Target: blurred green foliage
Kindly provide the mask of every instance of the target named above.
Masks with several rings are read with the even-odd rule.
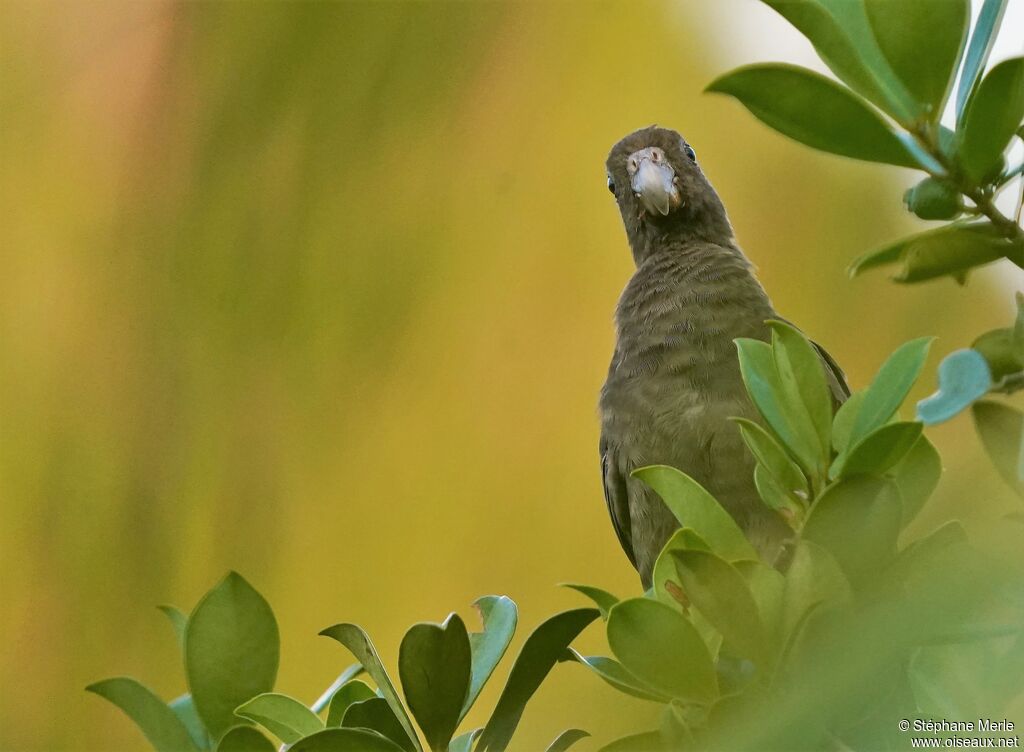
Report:
[[[259,582],[281,621],[281,691],[300,696],[334,679],[336,651],[309,636],[343,612],[367,626],[394,662],[405,624],[435,615],[437,603],[465,603],[482,590],[528,594],[531,620],[564,607],[567,596],[548,587],[562,579],[593,580],[624,593],[636,586],[605,519],[595,462],[595,400],[611,348],[611,306],[630,270],[629,255],[604,185],[603,154],[624,133],[654,121],[679,128],[694,143],[777,307],[825,342],[858,385],[899,341],[939,331],[950,345],[1007,323],[1014,313],[999,302],[1007,265],[980,271],[970,289],[895,289],[878,279],[844,283],[842,261],[913,227],[898,210],[899,177],[795,147],[699,91],[707,80],[749,48],[736,39],[729,14],[771,19],[771,12],[750,3],[422,4],[41,3],[13,0],[0,5],[0,342],[0,564],[2,593],[0,675],[0,747],[18,749],[141,748],[142,736],[80,688],[110,671],[149,676],[161,697],[178,692],[179,653],[164,638],[165,624],[137,604],[195,600],[217,572],[238,568]],[[582,671],[563,670],[543,686],[517,741],[538,749],[569,722],[606,739],[657,719],[648,702],[625,701]],[[1015,507],[964,420],[932,431],[948,470],[933,502],[910,527],[915,536],[955,514],[969,531]],[[498,689],[487,688],[479,705],[494,708]],[[603,642],[584,634],[581,656]]]

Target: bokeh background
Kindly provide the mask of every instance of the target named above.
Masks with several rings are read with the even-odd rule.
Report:
[[[438,620],[484,593],[507,593],[521,605],[521,634],[555,611],[581,602],[555,583],[586,580],[625,595],[640,589],[607,521],[598,474],[596,399],[612,347],[612,309],[632,264],[602,168],[607,149],[626,132],[655,122],[680,129],[694,145],[778,309],[828,347],[860,387],[894,346],[913,336],[938,334],[932,363],[986,329],[1007,324],[1019,276],[1001,264],[978,273],[964,289],[947,281],[902,289],[879,274],[850,282],[844,265],[862,251],[919,227],[899,206],[911,173],[813,153],[772,133],[732,101],[700,93],[713,77],[736,64],[774,57],[806,61],[810,49],[782,20],[753,0],[659,3],[260,3],[4,2],[0,5],[0,716],[0,748],[15,750],[143,749],[144,739],[113,707],[82,691],[86,683],[118,673],[137,676],[167,699],[184,690],[177,647],[156,603],[189,607],[229,568],[241,571],[277,611],[283,642],[279,688],[311,702],[350,658],[316,632],[338,620],[362,623],[393,667],[401,634],[415,620]],[[565,724],[586,727],[603,740],[650,719],[651,709],[625,701],[577,666],[559,666],[527,710],[516,748],[537,749]],[[1016,506],[984,459],[968,419],[932,430],[949,470],[937,498],[912,533],[952,515],[980,524]],[[490,708],[501,682],[494,682],[481,705]],[[601,650],[596,628],[583,643]]]

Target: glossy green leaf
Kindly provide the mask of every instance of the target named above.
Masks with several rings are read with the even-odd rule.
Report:
[[[287,744],[293,743],[324,728],[323,722],[307,707],[297,700],[287,695],[272,693],[264,693],[253,698],[236,709],[235,714],[242,718],[258,723]]]
[[[123,676],[102,681],[90,685],[85,689],[102,697],[114,704],[133,720],[157,752],[192,752],[198,749],[184,724],[168,706],[150,690],[135,680]]]
[[[956,121],[961,122],[968,102],[976,90],[977,85],[986,66],[992,48],[998,33],[1008,0],[984,0],[970,40],[962,69],[956,97]]]
[[[791,498],[779,481],[760,463],[755,466],[754,477],[754,482],[759,496],[768,507],[781,512],[785,511],[795,513],[797,509],[795,500]]]
[[[170,708],[184,725],[198,748],[202,750],[208,749],[212,746],[212,742],[195,707],[191,695],[185,693],[169,703]]]
[[[585,666],[611,686],[624,693],[637,698],[650,701],[664,703],[670,700],[668,696],[658,693],[646,685],[622,666],[618,661],[607,657],[599,656],[584,656],[570,647],[567,653],[571,659]]]
[[[682,526],[691,529],[719,555],[728,561],[743,559],[757,559],[757,554],[728,512],[698,483],[677,469],[661,465],[656,465],[634,470],[633,475],[652,488],[661,498]]]
[[[619,598],[605,590],[592,586],[580,584],[568,583],[563,583],[560,585],[574,590],[582,594],[591,600],[598,608],[601,614],[602,618],[607,619],[608,613],[613,606],[619,602]]]
[[[216,748],[216,752],[276,752],[276,747],[269,739],[256,729],[250,726],[236,726],[229,729],[220,740]]]
[[[745,579],[733,566],[711,553],[696,551],[675,551],[673,555],[684,591],[693,604],[723,636],[724,644],[732,654],[750,659],[763,671],[770,665],[772,650],[764,623]]]
[[[659,730],[629,735],[615,740],[599,748],[598,752],[661,752],[665,747]]]
[[[980,353],[971,349],[963,349],[954,352],[945,357],[938,367],[938,391],[931,396],[917,403],[917,417],[926,424],[931,425],[947,421],[967,408],[975,401],[986,395],[992,386],[991,372],[985,359]]]
[[[856,446],[862,438],[887,423],[903,402],[918,377],[927,357],[933,338],[923,337],[903,344],[884,362],[874,379],[865,391],[847,440],[848,446]]]
[[[821,463],[820,440],[807,414],[791,404],[776,365],[772,346],[759,340],[741,338],[734,341],[737,347],[741,374],[750,398],[768,426],[788,449],[805,473],[813,477],[819,472]]]
[[[540,625],[526,640],[512,668],[507,682],[500,696],[494,711],[487,723],[477,745],[477,752],[500,752],[506,748],[517,726],[527,703],[556,662],[562,658],[568,646],[586,626],[600,615],[597,609],[586,608],[564,612],[550,618]]]
[[[413,752],[414,746],[386,699],[375,696],[364,700],[353,702],[346,710],[340,726],[347,728],[362,728],[377,732],[407,752]]]
[[[807,539],[802,539],[795,546],[790,564],[785,576],[782,612],[782,634],[787,637],[794,635],[799,625],[810,611],[822,604],[839,604],[849,601],[851,594],[850,584],[836,560],[826,549]]]
[[[229,727],[239,724],[234,712],[237,707],[255,696],[272,690],[277,673],[279,657],[279,634],[276,620],[268,603],[247,581],[235,572],[231,572],[202,598],[188,620],[184,649],[187,681],[197,710],[211,736],[218,739]]]
[[[875,37],[884,55],[911,95],[924,106],[932,121],[937,121],[950,91],[966,41],[969,22],[969,4],[968,0],[865,0],[866,11]]]
[[[948,225],[931,232],[905,239],[905,245],[902,258],[903,266],[900,272],[892,278],[901,283],[915,283],[968,271],[1006,257],[1018,261],[1022,250],[1021,240],[1007,240],[988,223]]]
[[[876,41],[862,2],[846,0],[763,0],[766,4],[775,9],[811,41],[822,60],[843,81],[902,122],[909,122],[917,116],[917,109],[910,95],[890,67]]]
[[[469,688],[460,716],[460,722],[475,701],[483,687],[504,655],[516,629],[518,616],[516,604],[506,596],[482,596],[473,604],[481,615],[483,631],[469,634],[472,656],[471,678]]]
[[[363,673],[364,670],[361,664],[355,663],[343,670],[335,680],[321,695],[311,706],[312,711],[318,714],[328,707],[334,697],[339,690],[353,679]]]
[[[784,394],[791,411],[796,411],[806,416],[818,438],[819,444],[817,448],[823,466],[826,461],[831,445],[831,427],[833,414],[831,393],[827,385],[821,357],[812,345],[800,331],[785,322],[774,320],[768,322],[772,332],[772,350],[776,368]]]
[[[547,748],[547,752],[563,752],[572,746],[578,741],[591,735],[589,733],[580,729],[567,729],[558,735]]]
[[[1019,494],[1024,496],[1024,475],[1021,471],[1024,445],[1021,438],[1024,433],[1024,413],[1006,404],[986,400],[973,403],[972,410],[976,428],[985,449],[1003,480]]]
[[[830,479],[866,474],[882,475],[904,459],[921,435],[923,425],[917,421],[889,423],[873,431],[855,444],[850,450],[839,455],[829,471]]]
[[[183,648],[188,619],[188,616],[175,606],[171,605],[162,605],[158,607],[161,612],[165,614],[171,624],[178,642],[179,646]]]
[[[464,733],[453,739],[449,746],[448,752],[472,752],[472,748],[474,743],[482,731],[482,727],[477,729]]]
[[[689,602],[682,594],[675,568],[675,561],[669,553],[674,550],[689,550],[694,549],[706,551],[711,550],[706,542],[690,528],[680,528],[673,533],[663,547],[656,560],[652,575],[652,588],[654,597],[672,607],[681,610],[683,606],[688,606]]]
[[[905,528],[916,516],[937,487],[942,473],[942,463],[940,455],[928,438],[922,435],[916,442],[905,457],[892,470],[893,479],[900,492],[902,511],[902,524]]]
[[[840,481],[830,486],[812,507],[804,526],[803,537],[829,551],[839,564],[850,581],[856,584],[869,582],[874,575],[894,559],[896,552],[896,544],[902,519],[902,509],[898,489],[893,482],[866,475]]]
[[[786,491],[807,499],[809,495],[809,489],[807,481],[799,467],[791,460],[786,452],[766,430],[754,422],[741,418],[730,418],[738,425],[742,438],[760,465],[764,467]]]
[[[348,728],[331,728],[316,733],[301,740],[288,748],[288,752],[402,752],[402,748],[378,733],[366,729]]]
[[[1020,351],[1020,345],[1015,327],[991,330],[978,337],[971,345],[971,349],[980,353],[985,359],[988,364],[993,382],[997,382],[1007,375],[1016,373],[1024,370],[1024,355]]]
[[[966,544],[968,540],[966,532],[961,524],[955,520],[951,520],[924,536],[914,541],[902,551],[891,569],[887,572],[887,576],[892,576],[903,582],[934,570],[934,563],[943,559],[953,547]]]
[[[648,598],[635,598],[622,601],[613,609],[609,618],[607,630],[609,644],[614,654],[627,670],[658,691],[678,699],[703,704],[711,703],[717,693],[714,667],[706,646],[697,631],[689,621],[669,606]]]
[[[999,63],[983,78],[966,111],[959,150],[960,159],[966,173],[977,181],[981,181],[998,162],[1024,117],[1024,58],[1016,57]]]
[[[335,692],[330,701],[326,723],[326,727],[339,727],[349,706],[355,703],[377,697],[373,690],[364,682],[357,680],[353,680],[346,683]]]
[[[453,613],[441,625],[425,623],[416,624],[407,631],[401,643],[399,653],[399,673],[408,706],[424,734],[428,746],[433,750],[445,751],[457,727],[469,687],[472,655],[467,629],[460,617]]]
[[[806,69],[786,64],[759,64],[739,68],[717,79],[706,90],[731,95],[740,101],[753,115],[784,135],[813,148],[851,158],[915,168],[921,166],[880,115],[854,93],[825,77]]]
[[[1004,238],[987,222],[977,222],[970,224],[951,224],[901,239],[890,245],[864,255],[853,262],[847,271],[853,277],[865,271],[879,266],[902,263],[902,270],[893,278],[897,281],[908,283],[923,281],[968,270],[1020,252],[1014,244]]]
[[[421,750],[418,737],[406,711],[368,635],[359,626],[349,623],[340,623],[319,632],[321,635],[329,637],[339,642],[351,652],[375,682],[381,695],[386,700],[417,751]]]
[[[842,453],[849,445],[849,439],[856,417],[864,398],[864,391],[859,391],[853,393],[839,408],[836,412],[833,421],[832,441],[835,452]]]
[[[762,562],[742,561],[733,565],[745,580],[752,596],[765,629],[766,637],[770,643],[775,644],[782,622],[785,581],[783,574],[771,566]]]

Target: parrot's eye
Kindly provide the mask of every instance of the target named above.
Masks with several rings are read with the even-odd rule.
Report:
[[[696,156],[694,151],[688,144],[684,150],[686,155],[691,161],[696,162]]]
[[[614,182],[611,178],[610,175],[607,179],[607,185],[609,190],[613,195],[615,192],[615,186]]]

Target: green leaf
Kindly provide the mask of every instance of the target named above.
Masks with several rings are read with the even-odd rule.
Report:
[[[862,439],[847,452],[839,455],[829,472],[830,479],[866,474],[882,475],[902,460],[908,453],[921,436],[922,424],[917,422],[896,422],[887,424],[873,431]]]
[[[866,0],[865,5],[874,35],[884,55],[914,98],[924,106],[932,121],[938,121],[952,85],[961,55],[965,46],[969,21],[969,0],[903,0],[897,3],[890,0]]]
[[[760,340],[740,338],[734,341],[737,347],[742,378],[752,401],[769,427],[788,449],[808,476],[816,477],[820,469],[821,459],[820,440],[805,411],[791,404],[776,365],[772,347]]]
[[[1024,293],[1017,291],[1015,298],[1017,309],[1017,313],[1013,330],[1013,341],[1014,351],[1018,359],[1024,364]],[[1024,125],[1021,129],[1024,130]]]
[[[482,732],[482,727],[462,734],[452,740],[449,746],[448,752],[472,752],[472,748],[473,744]]]
[[[807,481],[799,467],[790,458],[774,438],[761,426],[751,421],[741,418],[729,418],[739,426],[742,438],[758,462],[780,485],[786,492],[805,499],[809,498],[809,489]]]
[[[673,555],[684,591],[693,604],[723,636],[725,646],[732,654],[750,659],[763,671],[769,667],[772,651],[766,627],[746,581],[737,569],[713,554],[699,551],[674,551]]]
[[[884,362],[874,379],[865,391],[851,429],[847,444],[853,446],[870,433],[886,424],[901,405],[918,377],[927,357],[933,337],[923,337],[903,344]]]
[[[615,740],[601,747],[597,752],[659,752],[665,749],[659,730],[629,735]]]
[[[572,589],[584,595],[596,604],[603,619],[607,619],[608,613],[613,606],[619,602],[619,598],[605,590],[595,587],[587,585],[570,583],[561,583],[561,586]]]
[[[527,703],[554,665],[565,653],[566,648],[586,626],[600,615],[597,609],[586,608],[568,611],[553,616],[540,625],[526,640],[512,668],[507,682],[500,696],[494,711],[487,723],[477,745],[477,752],[502,752],[507,746],[517,726]]]
[[[180,648],[184,647],[185,632],[187,627],[188,617],[183,612],[173,605],[163,605],[158,606],[159,610],[165,614],[170,622],[178,642]]]
[[[677,469],[662,465],[655,465],[635,470],[633,474],[657,493],[683,527],[690,528],[719,555],[728,561],[743,559],[757,559],[757,554],[728,512],[698,483]]]
[[[467,629],[460,617],[453,613],[441,625],[425,623],[416,624],[407,631],[401,643],[399,653],[399,673],[408,706],[423,732],[429,749],[443,752],[454,734],[461,716],[461,711],[469,689],[472,655]]]
[[[348,707],[355,703],[370,699],[376,696],[373,690],[364,682],[357,680],[353,680],[346,683],[339,688],[332,697],[328,708],[327,727],[340,727]]]
[[[472,656],[472,665],[470,685],[459,719],[461,721],[474,703],[483,687],[504,655],[516,629],[518,616],[516,604],[506,596],[482,596],[474,604],[481,616],[484,631],[469,634]]]
[[[352,703],[346,710],[341,726],[348,728],[362,728],[377,732],[407,752],[412,752],[414,748],[413,743],[402,726],[386,699],[377,696]]]
[[[914,541],[901,552],[893,566],[886,574],[903,583],[922,574],[933,572],[935,563],[942,560],[953,546],[966,544],[968,540],[964,527],[956,520],[951,520],[924,536]]]
[[[172,709],[150,690],[135,680],[125,677],[119,677],[101,681],[87,686],[86,690],[106,699],[118,707],[133,720],[157,752],[192,752],[198,749],[185,726]]]
[[[963,66],[956,99],[956,119],[958,123],[962,122],[967,103],[976,91],[977,85],[985,68],[1005,11],[1007,0],[984,0],[982,7],[969,43]]]
[[[611,686],[625,694],[641,699],[655,702],[666,703],[671,699],[667,696],[656,692],[624,668],[619,662],[607,657],[597,656],[584,656],[572,648],[568,648],[568,658],[585,666]]]
[[[185,693],[169,703],[170,708],[184,725],[198,748],[202,750],[208,749],[212,746],[212,742],[196,710],[191,695]]]
[[[217,752],[276,752],[276,746],[260,732],[251,726],[234,726],[228,730],[220,740],[216,748]]]
[[[857,413],[863,401],[864,395],[863,390],[852,394],[839,408],[834,416],[832,433],[834,450],[839,453],[845,451],[849,445],[849,439]]]
[[[806,415],[818,439],[818,451],[822,468],[826,465],[831,445],[831,427],[833,414],[831,393],[827,384],[821,358],[816,350],[802,333],[787,323],[771,319],[768,323],[772,330],[772,350],[776,368],[786,400],[791,409]]]
[[[893,479],[899,490],[902,503],[902,524],[905,528],[918,514],[937,486],[942,473],[942,463],[940,455],[930,441],[923,434],[913,446],[907,455],[893,469]]]
[[[1003,403],[985,400],[973,403],[972,410],[976,428],[985,449],[995,466],[999,474],[1019,495],[1024,496],[1024,477],[1021,472],[1022,438],[1024,431],[1024,413]]]
[[[253,698],[236,709],[235,714],[240,717],[260,724],[286,744],[291,744],[324,728],[323,722],[307,707],[297,700],[287,695],[272,693],[264,693]]]
[[[875,39],[862,2],[851,2],[847,0],[764,0],[766,4],[775,9],[811,41],[822,60],[841,80],[903,122],[913,121],[917,114],[916,105],[887,62]]]
[[[870,582],[872,577],[894,559],[896,552],[896,543],[902,519],[902,510],[898,488],[891,481],[865,476],[842,480],[830,486],[812,507],[804,526],[803,537],[829,551],[842,568],[848,579],[855,584]]]
[[[931,396],[917,403],[917,417],[929,426],[949,420],[986,394],[992,386],[991,374],[987,363],[981,354],[972,349],[962,349],[949,354],[938,366],[938,391]]]
[[[997,329],[987,332],[980,336],[972,343],[971,348],[981,354],[988,364],[993,382],[997,382],[1006,376],[1024,370],[1024,360],[1020,351],[1020,345],[1015,327]]]
[[[920,166],[915,158],[878,113],[854,93],[821,75],[800,67],[783,64],[762,64],[741,67],[715,80],[705,90],[734,96],[757,118],[784,135],[813,148],[851,158],[915,168]]]
[[[656,560],[652,576],[652,590],[655,598],[666,604],[678,609],[688,604],[688,600],[680,602],[681,588],[677,581],[674,559],[668,554],[672,550],[689,550],[694,549],[707,551],[711,550],[705,541],[690,528],[680,528],[673,533],[663,547]]]
[[[355,663],[343,670],[335,680],[321,695],[311,706],[314,713],[319,714],[326,708],[339,690],[353,679],[363,673],[364,670],[361,664]]]
[[[959,150],[962,165],[969,176],[980,182],[998,162],[1024,117],[1024,56],[1006,60],[995,66],[982,80],[967,108]]]
[[[318,732],[301,740],[288,748],[288,752],[402,752],[402,748],[379,734],[369,730],[353,728],[332,728]]]
[[[869,253],[855,260],[848,269],[849,276],[856,276],[869,269],[885,265],[903,262],[903,268],[894,278],[897,282],[910,283],[928,280],[949,274],[954,275],[972,268],[996,261],[1006,256],[1013,257],[1020,252],[1019,246],[1006,239],[988,222],[976,222],[969,224],[951,224],[901,239],[891,245]]]
[[[754,474],[754,482],[759,496],[768,507],[781,512],[784,510],[795,515],[799,508],[783,487],[763,465],[756,464]]]
[[[608,642],[614,654],[627,670],[658,691],[678,699],[701,704],[710,704],[717,694],[714,666],[705,644],[692,624],[669,606],[647,598],[635,598],[622,601],[612,609],[607,626]]]
[[[277,672],[279,657],[279,636],[277,623],[269,604],[247,581],[235,572],[231,572],[204,596],[190,616],[186,630],[184,651],[187,681],[197,710],[212,738],[217,739],[230,727],[239,724],[233,710],[256,695],[272,691]]]
[[[1004,258],[1019,259],[1022,247],[1020,240],[1009,240],[1001,236],[1000,232],[988,223],[948,225],[932,232],[908,238],[904,249],[902,270],[892,278],[899,283],[916,283],[947,275],[954,275]]]
[[[785,578],[782,612],[782,634],[786,637],[792,637],[808,613],[822,604],[841,604],[849,601],[851,597],[850,584],[836,560],[826,549],[807,539],[802,539],[796,545]]]
[[[389,705],[418,752],[421,750],[418,737],[402,703],[368,635],[359,626],[349,623],[341,623],[323,630],[319,634],[334,639],[346,647],[365,668],[367,672],[377,685],[379,691]]]
[[[568,749],[578,741],[591,735],[589,733],[580,729],[567,729],[560,734],[547,748],[547,752],[563,752]]]

